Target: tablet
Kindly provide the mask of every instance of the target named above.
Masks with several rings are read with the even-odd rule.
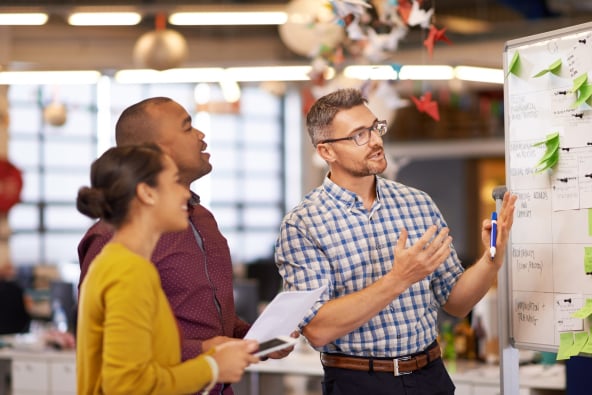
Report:
[[[287,336],[279,336],[269,340],[259,343],[259,349],[253,354],[259,357],[265,356],[273,352],[292,346],[298,342],[298,339]]]

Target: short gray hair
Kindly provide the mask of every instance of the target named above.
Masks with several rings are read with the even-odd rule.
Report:
[[[342,110],[349,109],[367,103],[367,99],[364,97],[359,89],[347,88],[349,89],[340,89],[324,96],[318,99],[313,105],[307,114],[306,125],[312,144],[316,146],[320,141],[331,138],[331,130],[330,126],[333,121],[336,114]]]

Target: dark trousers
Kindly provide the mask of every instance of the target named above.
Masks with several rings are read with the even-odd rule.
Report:
[[[328,367],[324,367],[323,395],[422,395],[454,395],[455,387],[441,359],[437,359],[426,366],[422,369],[409,374],[396,377],[393,373],[385,372],[370,372]]]

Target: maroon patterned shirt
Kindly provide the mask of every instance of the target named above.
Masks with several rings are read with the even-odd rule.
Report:
[[[193,195],[190,201],[189,219],[199,234],[204,248],[199,247],[192,225],[183,231],[163,235],[156,246],[152,259],[159,271],[163,288],[178,322],[182,335],[182,358],[185,360],[196,356],[203,352],[202,341],[219,335],[242,339],[247,332],[250,326],[236,315],[233,296],[233,277],[231,257],[227,241],[220,231],[212,213],[199,204],[199,196]],[[88,230],[78,245],[78,253],[81,270],[79,286],[83,281],[91,262],[113,235],[113,229],[107,224],[100,220]],[[233,393],[231,387],[218,385],[209,393],[229,395]]]

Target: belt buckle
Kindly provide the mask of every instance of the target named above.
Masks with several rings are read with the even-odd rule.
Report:
[[[399,361],[407,361],[412,359],[412,357],[408,356],[403,356],[405,357],[395,358],[393,360],[394,366],[394,370],[393,372],[394,376],[398,376],[411,374],[413,372],[400,372],[399,369]]]

